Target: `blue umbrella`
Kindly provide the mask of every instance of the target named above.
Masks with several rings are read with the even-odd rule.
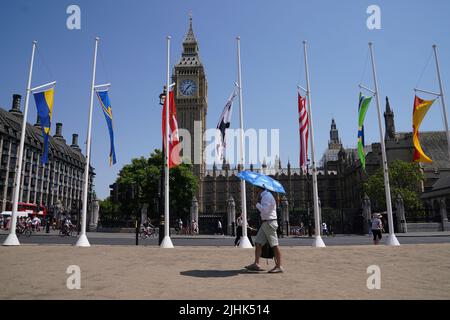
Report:
[[[274,192],[281,193],[286,193],[282,185],[277,181],[270,177],[269,176],[258,173],[251,171],[242,171],[237,174],[237,176],[241,179],[246,181],[256,186],[258,186]]]

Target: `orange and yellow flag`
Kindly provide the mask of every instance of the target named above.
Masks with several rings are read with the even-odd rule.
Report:
[[[413,119],[413,133],[414,155],[413,160],[416,162],[431,163],[432,161],[424,152],[420,144],[419,137],[419,129],[422,122],[426,114],[434,102],[436,100],[424,100],[416,96],[414,102]]]

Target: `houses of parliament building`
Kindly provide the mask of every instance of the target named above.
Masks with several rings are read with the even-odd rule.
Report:
[[[379,142],[366,147],[366,172],[362,168],[355,149],[345,149],[341,143],[334,118],[331,123],[329,144],[318,169],[318,186],[322,218],[342,231],[355,231],[355,221],[362,217],[363,183],[372,174],[382,166],[381,147]],[[201,123],[202,135],[205,131],[208,106],[208,86],[205,69],[200,59],[198,43],[194,34],[191,18],[188,32],[184,39],[182,56],[174,68],[173,79],[176,84],[175,101],[179,128],[187,129],[194,136],[194,123]],[[197,197],[200,227],[213,224],[218,219],[227,223],[227,211],[231,203],[236,209],[236,215],[240,215],[240,181],[237,175],[241,167],[232,168],[226,163],[214,165],[212,169],[207,169],[205,163],[200,161],[201,164],[194,164],[193,169],[200,182]],[[248,169],[265,173],[280,181],[286,191],[286,196],[277,199],[279,204],[288,205],[291,224],[310,223],[313,217],[312,182],[310,170],[303,171],[292,166],[289,162],[284,166],[279,158],[275,166],[270,168],[263,164],[261,168],[255,169],[251,165]],[[422,192],[432,191],[434,183],[450,175],[450,162],[447,157],[445,132],[425,132],[421,134],[422,145],[426,154],[430,155],[434,163],[422,165],[425,177]],[[398,159],[411,162],[413,158],[412,132],[397,133],[395,129],[394,114],[386,97],[385,124],[385,138],[388,163]],[[257,219],[258,215],[254,208],[257,200],[255,187],[247,184],[247,211],[251,219]],[[199,154],[204,155],[205,147],[204,142],[195,144],[191,141],[191,163],[200,163],[193,156]]]

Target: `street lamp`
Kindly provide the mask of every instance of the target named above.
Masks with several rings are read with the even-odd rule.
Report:
[[[167,89],[165,85],[164,86],[163,91],[159,96],[160,101],[159,103],[162,107],[164,104],[167,93]]]
[[[161,168],[161,177],[159,180],[159,190],[158,194],[159,206],[159,245],[161,245],[161,243],[164,237],[164,223],[165,225],[164,216],[164,205],[163,201],[164,195],[164,161],[162,161]],[[159,96],[159,104],[164,107],[165,100],[167,96],[167,88],[164,84],[163,91]],[[164,139],[162,136],[162,144],[161,153],[164,154]]]

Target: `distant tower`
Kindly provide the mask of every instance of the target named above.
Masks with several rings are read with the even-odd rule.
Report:
[[[385,120],[385,126],[386,130],[385,137],[386,140],[393,139],[395,139],[395,135],[396,133],[395,129],[394,114],[390,106],[389,100],[387,96],[386,99],[386,110],[384,114]]]
[[[328,149],[338,149],[338,151],[341,147],[341,143],[340,143],[338,130],[334,119],[332,119],[331,127],[330,132],[330,140],[328,145]]]
[[[177,110],[177,117],[179,128],[186,129],[190,132],[191,137],[190,158],[193,165],[193,171],[196,176],[203,177],[205,173],[205,165],[204,152],[205,146],[203,138],[206,127],[207,101],[207,82],[203,65],[200,61],[198,44],[193,31],[192,22],[192,16],[190,18],[189,30],[185,37],[183,44],[183,50],[181,58],[174,68],[173,80],[176,84],[175,89],[175,103]],[[195,126],[197,126],[197,132],[195,132]]]

